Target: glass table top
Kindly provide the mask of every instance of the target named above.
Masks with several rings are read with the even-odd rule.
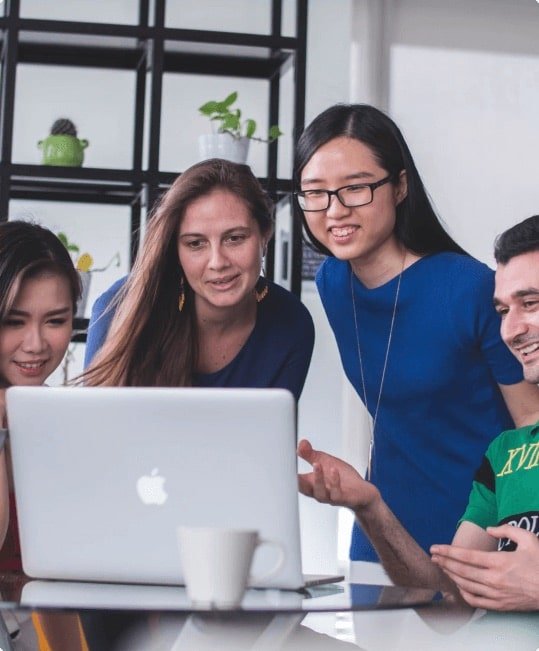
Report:
[[[396,587],[353,584],[345,582],[314,587],[302,592],[271,590],[247,590],[241,608],[233,610],[198,609],[189,602],[184,588],[176,586],[137,585],[35,580],[19,575],[0,575],[0,607],[6,617],[10,611],[23,612],[28,619],[31,609],[45,615],[51,610],[78,611],[87,634],[91,634],[91,622],[97,620],[98,629],[106,619],[124,618],[127,643],[114,651],[160,651],[249,650],[278,649],[282,651],[349,650],[357,649],[377,651],[418,651],[426,648],[441,651],[476,651],[482,649],[505,651],[510,648],[535,651],[539,648],[539,613],[497,613],[473,610],[447,603],[432,591]],[[0,646],[3,651],[12,649],[9,639],[2,638],[0,630]],[[156,647],[156,621],[159,641]]]
[[[208,612],[214,610],[205,606],[201,607],[191,603],[183,586],[98,583],[31,579],[22,575],[0,574],[0,608],[35,608],[121,610],[149,610],[183,612]],[[271,589],[247,589],[240,608],[233,611],[277,613],[335,612],[418,607],[430,605],[436,598],[434,591],[390,586],[380,586],[353,584],[343,582],[307,588],[300,592]]]

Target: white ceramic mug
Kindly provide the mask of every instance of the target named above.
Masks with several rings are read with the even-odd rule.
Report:
[[[236,529],[180,526],[177,531],[181,562],[188,596],[192,603],[203,607],[232,608],[240,604],[248,582],[264,580],[275,574],[282,568],[285,558],[284,548],[281,543],[260,538],[257,531]],[[254,553],[257,547],[264,544],[272,545],[278,548],[279,554],[274,567],[261,575],[249,576],[250,569]]]

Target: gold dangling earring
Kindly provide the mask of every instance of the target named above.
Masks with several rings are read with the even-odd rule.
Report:
[[[260,277],[257,283],[254,290],[256,301],[258,304],[265,299],[269,292],[269,287],[267,281],[264,277]]]
[[[180,280],[180,290],[178,304],[178,309],[181,313],[184,308],[186,299],[185,289],[185,285],[183,275]]]
[[[265,243],[263,249],[261,262],[260,267],[260,271],[261,275],[256,283],[254,291],[256,302],[259,303],[264,300],[267,295],[269,291],[269,287],[265,275],[264,260],[267,252]]]

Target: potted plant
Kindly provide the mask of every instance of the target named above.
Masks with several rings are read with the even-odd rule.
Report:
[[[84,150],[88,145],[88,139],[77,139],[77,130],[73,122],[66,118],[58,118],[51,127],[51,133],[46,139],[38,141],[38,147],[42,149],[42,165],[80,167],[84,159]]]
[[[108,263],[104,267],[96,268],[93,266],[94,262],[93,258],[89,253],[85,252],[81,254],[79,246],[68,239],[67,235],[63,232],[58,232],[57,236],[70,254],[81,279],[82,291],[77,307],[76,317],[84,317],[90,287],[91,277],[93,273],[106,271],[114,262],[116,266],[120,266],[120,256],[117,252]]]
[[[214,127],[214,132],[210,134],[204,134],[199,137],[199,144],[200,154],[202,159],[218,157],[225,158],[234,162],[245,163],[247,158],[249,144],[251,140],[268,143],[272,142],[283,134],[277,124],[270,127],[266,137],[256,137],[257,122],[251,118],[242,118],[241,109],[232,107],[238,98],[238,92],[233,92],[221,101],[210,100],[198,108],[199,112],[210,119]]]

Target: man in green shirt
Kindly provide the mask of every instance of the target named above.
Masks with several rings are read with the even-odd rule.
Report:
[[[474,479],[469,504],[461,520],[451,545],[432,545],[430,558],[409,535],[384,502],[377,488],[362,478],[353,467],[341,460],[313,449],[308,441],[300,441],[298,455],[313,465],[313,471],[299,476],[300,491],[320,501],[351,508],[373,544],[389,577],[397,584],[435,588],[459,596],[471,606],[496,610],[539,610],[539,406],[531,425],[502,433],[492,442]],[[523,366],[525,380],[533,384],[539,384],[539,214],[507,230],[497,240],[495,250],[497,264],[494,303],[501,317],[501,335],[507,345]],[[512,552],[500,554],[497,549]]]

